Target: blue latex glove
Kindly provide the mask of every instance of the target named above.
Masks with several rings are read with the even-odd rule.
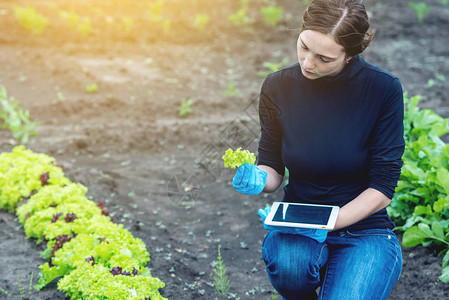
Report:
[[[244,194],[251,195],[256,195],[261,193],[264,188],[266,184],[267,177],[267,173],[256,166],[249,163],[240,166],[237,171],[233,179],[232,184],[234,189],[239,192]]]
[[[295,227],[273,226],[265,224],[265,220],[271,209],[268,205],[265,209],[259,209],[258,212],[259,215],[262,219],[264,228],[267,230],[273,231],[277,230],[283,233],[294,234],[300,234],[311,238],[316,240],[320,243],[324,241],[327,237],[328,230],[324,229],[299,228]]]

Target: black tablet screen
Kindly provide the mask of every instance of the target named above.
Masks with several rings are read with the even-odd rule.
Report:
[[[300,223],[322,225],[327,225],[332,209],[331,207],[306,206],[298,205],[292,205],[281,203],[278,208],[273,218],[273,221],[281,222]],[[284,215],[284,205],[288,205]]]

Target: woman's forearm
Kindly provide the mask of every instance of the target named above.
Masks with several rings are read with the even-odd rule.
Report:
[[[340,208],[339,212],[334,229],[335,230],[343,228],[353,224],[359,221],[388,206],[391,200],[381,192],[377,190],[372,188],[368,188],[358,196],[347,204]]]
[[[270,193],[276,191],[281,184],[283,179],[283,176],[277,173],[277,171],[270,167],[265,165],[258,165],[258,169],[259,168],[264,171],[267,172],[267,181],[263,191],[264,192]]]

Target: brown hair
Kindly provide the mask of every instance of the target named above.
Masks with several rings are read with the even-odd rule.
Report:
[[[370,25],[365,7],[362,0],[313,0],[305,11],[303,16],[301,32],[308,30],[312,30],[320,32],[324,34],[331,34],[337,42],[344,47],[347,56],[353,56],[363,52],[370,44],[374,36],[374,31],[369,30]]]

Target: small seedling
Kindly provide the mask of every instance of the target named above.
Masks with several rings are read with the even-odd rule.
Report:
[[[164,2],[160,0],[156,2],[148,2],[149,10],[149,16],[150,20],[154,23],[158,23],[158,22],[162,21],[161,12],[163,8],[164,4]]]
[[[162,25],[164,33],[169,33],[171,26],[171,21],[169,20],[164,20],[162,23]]]
[[[85,17],[78,23],[77,28],[77,32],[81,34],[81,35],[85,37],[89,35],[92,31],[93,30],[91,24],[90,19],[89,17]]]
[[[445,82],[446,80],[446,79],[445,75],[441,74],[438,74],[434,77],[436,77],[436,79],[442,82]]]
[[[15,17],[20,23],[22,27],[30,32],[35,35],[40,35],[44,32],[46,27],[49,23],[49,20],[44,16],[37,12],[35,8],[31,6],[24,7],[16,6],[14,9]]]
[[[0,119],[4,124],[0,124],[0,128],[8,128],[12,133],[14,139],[19,141],[23,144],[28,143],[30,136],[38,134],[34,129],[38,124],[37,122],[31,122],[29,119],[29,111],[20,109],[19,107],[20,103],[18,102],[12,97],[8,99],[6,88],[0,85]]]
[[[227,90],[222,92],[222,95],[229,96],[236,96],[240,95],[240,90],[236,88],[235,89],[234,78],[234,74],[232,70],[228,70],[229,77],[228,82],[228,88]]]
[[[279,21],[280,22],[283,18],[283,9],[282,7],[274,6],[265,6],[267,7],[262,7],[260,10],[263,20],[265,24],[272,27],[276,27]]]
[[[432,8],[428,6],[425,2],[409,2],[409,7],[416,11],[417,17],[418,17],[418,21],[419,23],[423,23],[424,17],[432,11]]]
[[[226,273],[227,272],[221,254],[221,245],[219,245],[218,248],[217,266],[214,272],[215,274],[214,278],[215,284],[215,291],[217,295],[225,296],[229,293],[230,287],[230,282]]]
[[[271,299],[272,300],[276,300],[278,297],[279,295],[275,290],[274,293],[271,294]],[[266,299],[269,300],[270,300],[270,299]]]
[[[87,85],[86,87],[86,91],[89,93],[94,93],[98,91],[98,87],[97,84],[94,83],[94,84]]]
[[[430,88],[434,86],[437,82],[437,81],[444,82],[446,81],[446,79],[445,75],[441,74],[436,74],[435,76],[435,80],[434,78],[430,78],[427,83],[427,87]]]
[[[284,57],[281,62],[277,63],[278,62],[264,62],[263,65],[269,71],[264,72],[260,72],[258,75],[261,77],[265,78],[267,75],[280,69],[284,67],[288,63],[289,59],[288,57]]]
[[[252,30],[249,26],[254,23],[254,19],[250,18],[247,13],[250,0],[241,0],[241,6],[238,11],[234,14],[228,17],[232,24],[237,27],[241,27],[245,28],[246,31],[251,32],[252,32]]]
[[[62,92],[58,92],[57,95],[58,101],[62,102],[65,101],[65,98]]]
[[[126,32],[131,32],[134,27],[134,19],[129,17],[123,17],[122,19],[122,23],[123,27]]]
[[[22,299],[24,299],[24,292],[21,286],[20,278],[18,274],[18,285],[20,294]]]
[[[240,9],[234,14],[229,16],[229,20],[233,23],[234,26],[239,27],[246,27],[251,24],[254,23],[254,19],[250,18],[247,14],[247,11],[244,9]]]
[[[79,15],[75,12],[73,11],[67,12],[69,11],[61,11],[59,15],[60,15],[60,17],[66,20],[70,27],[70,28],[75,29],[76,29],[76,24],[77,24],[79,19]]]
[[[240,90],[234,87],[234,82],[232,78],[228,80],[228,90],[222,92],[223,95],[228,96],[236,96],[240,95]]]
[[[193,112],[192,111],[191,105],[193,104],[193,100],[190,98],[186,99],[183,99],[181,102],[179,109],[179,116],[182,117],[183,117]]]
[[[11,295],[9,292],[0,287],[0,291],[6,295],[8,297],[12,296]]]
[[[199,28],[199,29],[203,30],[210,21],[210,19],[209,15],[205,14],[197,14],[195,17],[194,23],[193,23],[195,27]]]
[[[32,272],[30,277],[29,290],[29,296],[31,296],[32,286],[33,276],[33,272]]]

